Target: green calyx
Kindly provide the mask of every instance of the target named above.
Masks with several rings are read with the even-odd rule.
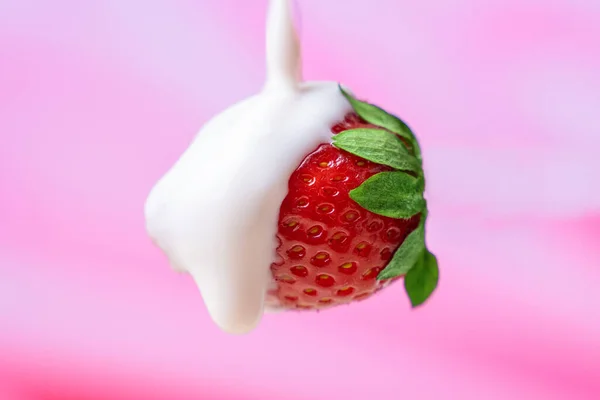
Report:
[[[370,161],[391,167],[394,171],[377,173],[350,192],[351,199],[367,210],[379,215],[399,219],[408,219],[420,214],[420,223],[417,229],[410,233],[397,250],[385,269],[378,274],[378,280],[389,279],[405,275],[404,282],[406,291],[414,308],[426,302],[437,286],[439,277],[437,258],[427,248],[425,242],[425,224],[427,216],[427,204],[424,196],[425,180],[419,143],[410,128],[399,118],[372,104],[358,100],[340,86],[340,90],[360,117],[377,128],[347,130],[333,137],[333,145],[345,151]]]

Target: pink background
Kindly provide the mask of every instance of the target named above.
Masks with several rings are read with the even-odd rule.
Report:
[[[263,77],[263,30],[266,1],[142,0],[0,0],[0,400],[185,399],[253,400],[542,399],[600,399],[600,2],[596,0],[442,0],[424,2],[397,0],[301,0],[306,78],[340,80],[359,94],[401,114],[419,133],[426,158],[431,208],[428,240],[441,262],[441,285],[429,304],[417,312],[411,312],[400,284],[369,301],[323,313],[267,316],[259,329],[244,338],[224,335],[211,323],[192,280],[172,272],[144,233],[143,204],[150,187],[186,147],[199,127],[218,111],[260,89]]]

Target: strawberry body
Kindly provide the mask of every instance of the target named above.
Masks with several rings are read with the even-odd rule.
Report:
[[[378,275],[386,266],[406,237],[419,226],[420,214],[407,219],[396,219],[378,215],[363,208],[350,198],[349,193],[375,174],[393,170],[390,167],[372,162],[342,150],[330,144],[322,144],[305,158],[289,179],[289,191],[281,206],[278,224],[278,260],[270,266],[278,288],[270,294],[276,297],[282,307],[290,309],[320,309],[367,298],[395,279],[379,280]],[[377,127],[362,120],[358,115],[352,113],[331,129],[333,135],[352,129]]]

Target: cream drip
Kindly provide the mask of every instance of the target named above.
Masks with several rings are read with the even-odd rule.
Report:
[[[287,193],[288,178],[304,158],[320,144],[330,142],[330,127],[351,109],[334,82],[301,82],[301,46],[294,26],[290,0],[271,0],[267,25],[267,79],[262,92],[231,107],[209,121],[200,131],[192,143],[175,164],[153,188],[146,202],[145,213],[148,234],[167,256],[174,269],[189,272],[197,284],[211,318],[224,331],[235,334],[247,333],[257,326],[264,312],[266,293],[273,281],[269,268],[275,257],[277,224],[280,205]]]

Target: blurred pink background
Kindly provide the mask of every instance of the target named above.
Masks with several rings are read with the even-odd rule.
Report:
[[[401,114],[419,134],[425,154],[431,210],[428,241],[442,263],[440,288],[426,307],[411,312],[401,284],[394,286],[372,300],[319,314],[268,315],[258,330],[245,337],[227,336],[211,323],[192,279],[170,271],[165,259],[144,234],[143,203],[152,185],[180,155],[202,124],[215,113],[262,88],[266,1],[130,0],[80,1],[0,0],[0,400],[190,399],[249,400],[462,399],[600,399],[600,48],[600,3],[596,0],[440,0],[425,2],[389,0],[300,0],[306,79],[339,80],[361,95]]]

